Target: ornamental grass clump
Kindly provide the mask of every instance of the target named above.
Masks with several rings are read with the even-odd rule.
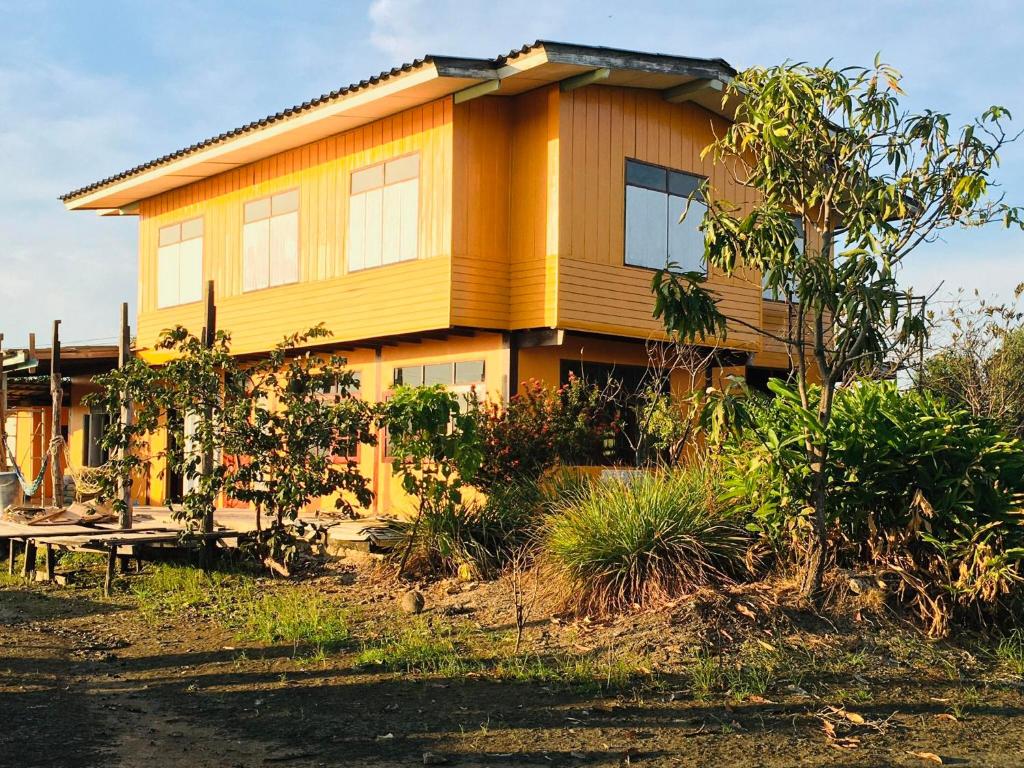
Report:
[[[711,469],[682,469],[664,472],[639,473],[624,479],[592,480],[570,489],[555,503],[542,532],[542,559],[562,587],[566,607],[578,612],[598,615],[652,605],[713,583],[731,581],[742,564],[748,538],[739,523],[717,500],[717,486]]]

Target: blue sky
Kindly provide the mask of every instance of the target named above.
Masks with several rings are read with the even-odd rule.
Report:
[[[846,64],[870,64],[876,51],[904,73],[908,107],[946,110],[959,122],[995,103],[1009,107],[1024,129],[1023,7],[1009,1],[894,0],[856,3],[787,1],[730,3],[565,1],[489,4],[433,0],[376,0],[372,2],[215,2],[113,2],[0,0],[0,327],[10,344],[23,345],[30,330],[46,339],[52,318],[62,318],[65,343],[114,339],[120,302],[136,297],[136,220],[66,212],[56,198],[63,192],[426,53],[490,57],[539,38],[726,59],[739,68],[791,59]],[[992,229],[953,234],[917,253],[904,276],[906,284],[928,291],[944,279],[944,296],[961,286],[1007,297],[1024,277],[1024,234]],[[1024,144],[1007,148],[1000,179],[1010,200],[1024,205]]]

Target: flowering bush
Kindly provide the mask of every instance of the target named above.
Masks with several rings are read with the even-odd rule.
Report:
[[[535,380],[525,382],[522,391],[503,406],[495,403],[483,403],[478,411],[479,427],[484,453],[483,463],[478,472],[474,483],[483,490],[537,479],[548,469],[557,464],[598,463],[602,457],[605,438],[615,434],[617,428],[615,416],[611,407],[598,388],[570,375],[569,382],[556,389]]]

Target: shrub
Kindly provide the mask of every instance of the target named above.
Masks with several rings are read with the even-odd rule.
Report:
[[[716,581],[728,580],[735,573],[743,557],[746,537],[717,501],[717,489],[712,470],[706,468],[637,474],[627,480],[595,480],[582,484],[555,502],[542,534],[542,557],[565,589],[567,605],[577,611],[600,614],[654,603]]]
[[[944,634],[954,613],[994,613],[1010,608],[1020,593],[1024,530],[1019,518],[1024,490],[1024,444],[1003,434],[994,422],[978,417],[932,393],[915,391],[901,392],[894,382],[861,382],[838,392],[828,433],[832,452],[828,482],[828,520],[840,565],[869,563],[887,568],[899,577],[902,591],[911,598],[933,634]],[[803,450],[799,414],[791,413],[788,398],[779,395],[726,450],[726,489],[734,505],[750,513],[755,527],[783,554],[798,557],[795,545],[806,522],[805,501],[809,496],[808,476],[790,454]]]
[[[536,481],[548,470],[558,464],[598,463],[602,456],[604,439],[616,429],[610,405],[597,387],[571,375],[568,383],[558,388],[548,387],[534,379],[524,383],[522,392],[511,397],[508,404],[484,403],[478,411],[479,421],[478,431],[481,437],[484,453],[482,464],[476,474],[474,485],[488,492],[497,487]]]

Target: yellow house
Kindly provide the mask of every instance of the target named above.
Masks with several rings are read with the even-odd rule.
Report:
[[[138,348],[148,358],[160,330],[179,323],[198,333],[204,320],[203,286],[214,280],[218,328],[229,331],[239,355],[266,350],[287,334],[323,322],[361,380],[361,396],[379,401],[395,383],[439,383],[507,398],[527,378],[558,385],[572,371],[628,371],[649,365],[649,342],[666,339],[659,322],[652,318],[651,275],[669,259],[692,269],[704,269],[697,214],[677,223],[687,199],[704,178],[740,205],[751,201],[752,191],[734,184],[726,169],[701,158],[701,149],[729,124],[721,87],[735,73],[727,62],[540,41],[491,60],[429,56],[300,104],[66,194],[62,199],[68,209],[139,217]],[[712,271],[708,279],[729,314],[759,327],[779,314],[763,297],[758,273],[726,277]],[[714,365],[756,376],[788,365],[782,351],[763,348],[760,336],[737,324],[714,358]],[[382,448],[362,447],[358,461],[373,484],[381,511],[398,504]],[[154,480],[146,500],[156,504],[174,490]]]

